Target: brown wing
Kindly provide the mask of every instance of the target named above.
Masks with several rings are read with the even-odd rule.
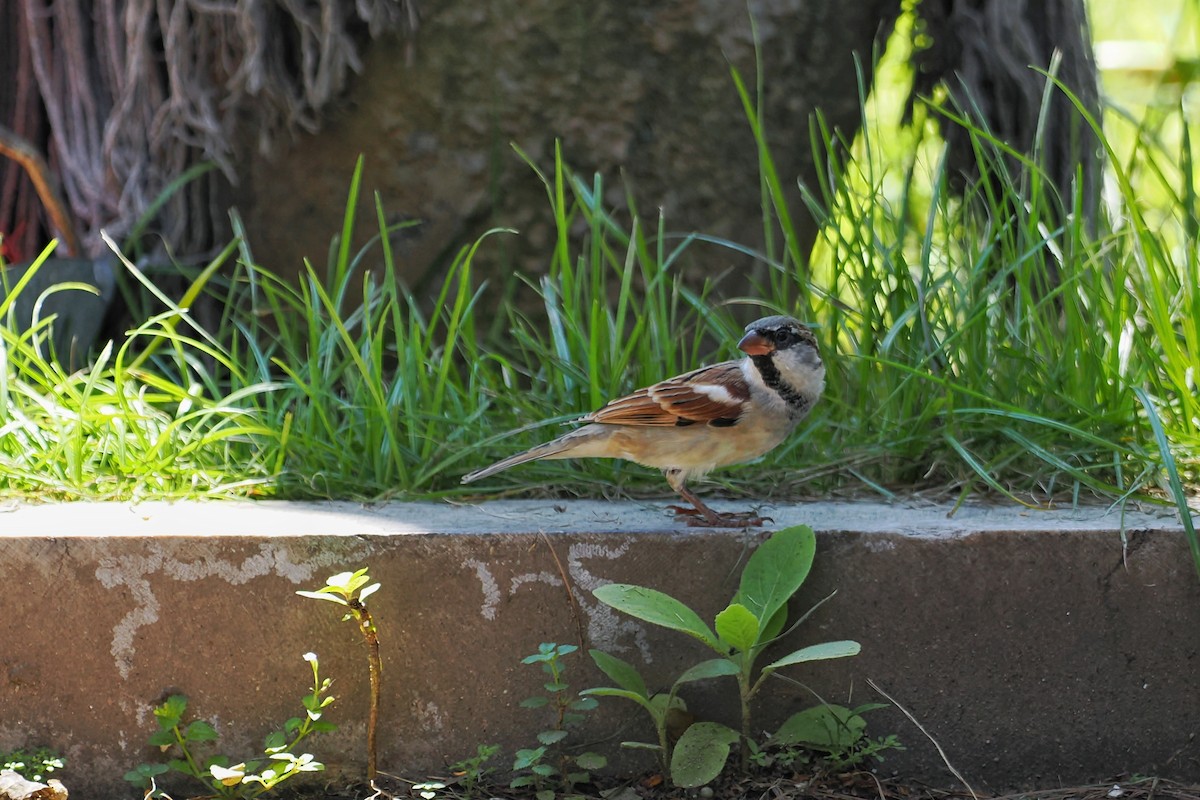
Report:
[[[612,401],[600,409],[584,417],[582,421],[628,425],[673,426],[699,423],[732,424],[741,416],[743,404],[749,397],[749,388],[745,381],[739,362],[730,361],[697,370],[653,385]]]

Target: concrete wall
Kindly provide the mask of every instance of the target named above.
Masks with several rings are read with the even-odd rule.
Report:
[[[710,619],[734,591],[739,563],[760,535],[677,527],[654,505],[598,502],[508,501],[471,506],[249,503],[33,506],[0,512],[0,749],[47,744],[69,757],[64,782],[78,796],[128,796],[122,772],[156,755],[144,742],[154,727],[151,706],[172,690],[189,694],[193,711],[217,725],[226,751],[248,755],[271,727],[296,713],[310,676],[301,654],[316,651],[338,699],[328,717],[343,726],[338,733],[311,741],[313,752],[333,769],[359,776],[363,767],[367,685],[364,647],[333,606],[298,598],[295,589],[316,588],[333,572],[367,566],[384,587],[369,601],[379,623],[385,662],[380,767],[417,778],[468,755],[482,742],[527,747],[543,721],[516,703],[538,689],[540,673],[517,662],[544,640],[601,647],[644,667],[651,685],[662,684],[706,653],[696,641],[643,626],[594,601],[589,590],[608,581],[639,583],[673,594]],[[861,656],[789,671],[829,701],[877,701],[865,680],[871,678],[918,717],[976,788],[1099,781],[1123,771],[1200,779],[1200,754],[1192,738],[1200,721],[1197,681],[1200,587],[1183,536],[1169,513],[1032,512],[1010,509],[919,507],[818,504],[767,510],[780,525],[807,522],[819,531],[816,566],[792,607],[799,612],[836,589],[837,593],[784,646],[847,638],[862,642]],[[898,734],[908,747],[878,768],[945,784],[953,782],[931,744],[897,710],[870,715],[872,735]],[[647,735],[631,704],[609,700],[579,741],[620,733],[622,739]],[[778,680],[757,707],[764,730],[814,701],[804,691]],[[693,711],[732,723],[731,686],[713,682],[686,694]],[[572,686],[583,688],[602,680],[585,659],[572,656]]]

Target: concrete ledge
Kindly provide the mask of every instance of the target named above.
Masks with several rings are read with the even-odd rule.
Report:
[[[250,755],[265,733],[294,713],[311,676],[300,654],[315,650],[338,698],[330,717],[343,728],[311,746],[321,760],[357,775],[363,762],[367,674],[362,646],[332,608],[294,596],[336,571],[368,566],[384,588],[370,600],[380,626],[385,664],[380,763],[388,772],[415,775],[437,772],[485,743],[527,747],[541,721],[516,704],[538,688],[539,673],[517,662],[544,641],[586,642],[644,666],[649,681],[663,685],[706,653],[699,643],[622,618],[592,598],[589,590],[610,581],[644,584],[675,595],[711,620],[735,588],[738,565],[759,534],[686,529],[665,518],[659,504],[505,500],[481,505],[304,503],[67,504],[0,508],[0,750],[45,743],[69,757],[65,783],[78,796],[128,795],[121,774],[155,755],[144,744],[154,725],[150,707],[171,690],[189,694],[194,712],[218,725],[224,751]],[[1180,527],[1168,511],[1111,512],[1095,509],[1040,512],[1010,508],[921,506],[821,503],[763,509],[781,526],[806,522],[819,532],[817,563],[794,608],[800,612],[835,589],[837,593],[784,646],[847,638],[862,642],[860,657],[794,670],[793,675],[829,700],[871,701],[870,677],[917,716],[976,788],[1098,781],[1124,771],[1200,781],[1200,751],[1193,738],[1200,724],[1200,589]],[[933,747],[899,712],[887,709],[871,716],[872,734],[897,733],[909,748],[879,768],[944,784],[952,782]],[[638,737],[645,723],[630,704],[609,701],[582,738]],[[764,729],[814,701],[806,692],[780,680],[757,708]],[[687,701],[702,716],[733,721],[727,685],[696,684]],[[602,681],[585,656],[570,664],[578,689]]]

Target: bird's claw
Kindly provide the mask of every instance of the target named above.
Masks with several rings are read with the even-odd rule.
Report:
[[[674,505],[670,505],[666,508],[673,512],[676,517],[685,517],[688,527],[706,527],[739,528],[759,527],[769,522],[774,523],[773,518],[761,516],[752,512],[728,512],[724,513],[707,510],[708,514],[698,509]]]

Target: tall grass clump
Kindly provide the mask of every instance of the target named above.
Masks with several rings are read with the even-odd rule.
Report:
[[[955,192],[943,159],[920,160],[918,148],[899,161],[886,157],[869,123],[855,140],[842,139],[817,122],[811,139],[818,162],[829,165],[818,185],[800,187],[806,208],[820,223],[820,237],[807,265],[794,258],[773,263],[782,276],[808,275],[799,297],[808,297],[829,355],[828,408],[816,455],[809,444],[797,462],[812,470],[825,460],[845,480],[886,492],[899,487],[998,492],[1027,505],[1076,500],[1083,494],[1120,498],[1155,487],[1163,480],[1164,445],[1187,485],[1195,486],[1200,458],[1200,405],[1194,384],[1200,361],[1200,272],[1197,266],[1197,217],[1193,122],[1177,114],[1184,135],[1174,148],[1147,126],[1140,127],[1128,155],[1121,159],[1100,125],[1076,102],[1079,117],[1100,136],[1112,189],[1103,212],[1090,221],[1080,211],[1087,204],[1079,192],[1064,198],[1031,157],[1021,155],[952,109],[934,108],[968,130],[979,161],[981,176]],[[788,207],[777,200],[770,205],[779,252],[794,253]],[[761,130],[754,124],[765,183],[775,170]],[[755,101],[735,73],[735,80],[753,124]],[[1073,95],[1048,77],[1046,91]],[[1160,436],[1151,423],[1156,416],[1163,422]]]
[[[981,177],[961,186],[919,124],[908,132],[911,152],[886,152],[874,121],[852,140],[814,124],[811,144],[822,174],[816,185],[792,186],[774,161],[761,112],[762,78],[750,87],[734,72],[759,164],[765,242],[757,245],[671,231],[662,215],[647,219],[629,196],[623,213],[606,207],[603,181],[573,174],[557,147],[551,170],[517,152],[544,186],[556,236],[542,271],[521,277],[511,301],[498,304],[481,268],[495,237],[517,234],[497,228],[456,252],[430,295],[413,294],[397,270],[382,200],[360,209],[361,159],[352,178],[342,229],[323,268],[306,263],[298,279],[284,279],[258,265],[234,215],[235,241],[195,275],[180,300],[168,298],[130,262],[123,268],[145,288],[157,312],[100,351],[93,366],[66,374],[46,352],[48,320],[21,334],[10,324],[0,335],[0,489],[44,497],[102,497],[270,495],[292,497],[437,497],[460,493],[662,491],[657,474],[622,462],[535,463],[464,490],[458,476],[505,454],[550,438],[562,424],[634,388],[731,355],[742,322],[767,313],[793,313],[815,325],[829,372],[827,397],[797,434],[763,461],[715,475],[729,491],[779,497],[835,492],[884,494],[914,490],[956,497],[987,491],[1031,506],[1168,491],[1182,504],[1200,479],[1200,406],[1194,386],[1200,358],[1200,281],[1194,124],[1177,114],[1181,142],[1143,123],[1119,149],[1081,109],[1081,119],[1102,137],[1110,188],[1102,214],[1088,220],[1080,194],[1061,195],[1033,158],[1018,154],[953,109],[930,107],[969,130],[979,158]],[[734,290],[688,274],[697,248],[717,248],[766,280]],[[361,214],[374,215],[379,235],[356,249],[349,235]],[[815,248],[798,238],[798,213],[812,214],[820,226]],[[191,309],[204,297],[217,308],[218,323],[206,330]],[[1047,92],[1070,92],[1047,79]]]
[[[480,401],[493,389],[480,383],[492,362],[476,343],[474,305],[480,291],[471,273],[472,258],[487,237],[458,252],[428,315],[396,277],[381,205],[375,200],[381,235],[356,252],[348,237],[358,211],[361,159],[352,180],[343,229],[325,270],[306,264],[299,281],[288,281],[258,266],[242,236],[193,276],[179,300],[171,298],[123,255],[122,264],[157,313],[102,348],[90,366],[67,375],[48,348],[54,319],[39,320],[22,333],[10,306],[50,253],[49,247],[8,295],[0,309],[9,315],[0,335],[0,490],[45,499],[224,496],[373,497],[394,493],[432,495],[458,477],[454,465],[470,444],[492,432]],[[217,308],[219,323],[210,329],[198,323],[191,306],[204,301]],[[366,270],[369,255],[380,268]]]
[[[244,237],[238,239],[241,256],[223,301],[222,330],[235,332],[229,343],[231,358],[257,380],[277,384],[275,390],[256,399],[257,410],[279,434],[267,447],[276,467],[277,491],[288,496],[375,498],[394,494],[436,496],[461,473],[457,463],[472,444],[492,432],[480,400],[492,389],[494,359],[481,350],[476,330],[481,286],[472,273],[476,254],[490,236],[504,233],[495,229],[454,255],[428,311],[399,279],[389,239],[396,227],[387,225],[379,196],[372,210],[381,232],[355,252],[349,240],[359,209],[362,158],[351,181],[341,237],[336,238],[327,269],[320,271],[307,262],[298,280],[286,280],[258,266]]]
[[[729,314],[712,307],[710,280],[688,280],[684,268],[694,236],[671,237],[661,214],[647,227],[638,213],[635,197],[626,196],[628,212],[623,219],[603,205],[604,185],[598,174],[588,183],[565,166],[560,148],[556,146],[553,172],[548,174],[517,150],[545,187],[556,233],[555,246],[543,275],[523,278],[525,292],[535,303],[513,302],[506,307],[508,340],[492,343],[494,363],[501,368],[486,400],[493,423],[518,429],[512,437],[503,433],[486,441],[491,458],[557,435],[553,427],[576,418],[631,390],[691,368],[712,355],[717,342],[728,342],[735,329]],[[510,476],[499,476],[492,485],[526,485],[552,475],[559,484],[567,472],[578,474],[579,465],[546,462],[528,466],[515,484]],[[596,480],[624,483],[624,476],[647,476],[646,470],[628,470],[620,463],[592,462],[581,467]]]
[[[272,473],[262,445],[276,434],[255,408],[255,398],[274,389],[270,384],[244,380],[233,386],[221,376],[237,370],[218,342],[194,323],[185,306],[166,300],[165,309],[128,332],[122,341],[106,343],[89,367],[69,372],[61,366],[52,349],[54,318],[35,319],[27,328],[15,320],[13,303],[54,250],[51,242],[0,304],[0,365],[0,490],[7,495],[43,499],[99,499],[242,495],[255,492]],[[229,248],[208,265],[194,289],[221,266],[231,253]],[[58,285],[46,291],[80,291],[90,287]]]
[[[523,297],[500,308],[474,265],[488,238],[513,233],[494,229],[456,254],[433,297],[415,296],[397,273],[381,199],[374,198],[379,234],[355,252],[347,245],[358,209],[361,160],[351,183],[342,234],[323,273],[307,263],[298,283],[286,281],[257,266],[248,243],[240,239],[241,256],[223,301],[223,331],[236,331],[228,348],[241,373],[276,388],[255,398],[256,409],[279,435],[267,445],[268,459],[278,464],[277,490],[288,495],[350,497],[431,497],[460,492],[458,477],[479,461],[547,437],[540,427],[565,422],[667,369],[694,363],[707,333],[728,334],[723,318],[706,316],[703,286],[689,290],[675,273],[680,247],[668,250],[665,235],[647,236],[635,222],[627,229],[599,205],[603,189],[598,177],[589,185],[569,173],[558,152],[551,175],[528,163],[546,189],[558,237],[544,275],[523,278]],[[491,344],[479,341],[498,313],[504,317],[505,339]],[[539,473],[561,483],[563,466],[538,466],[523,477],[536,482]],[[596,464],[596,475],[617,481],[621,468]],[[581,246],[570,232],[582,225],[588,231]]]

